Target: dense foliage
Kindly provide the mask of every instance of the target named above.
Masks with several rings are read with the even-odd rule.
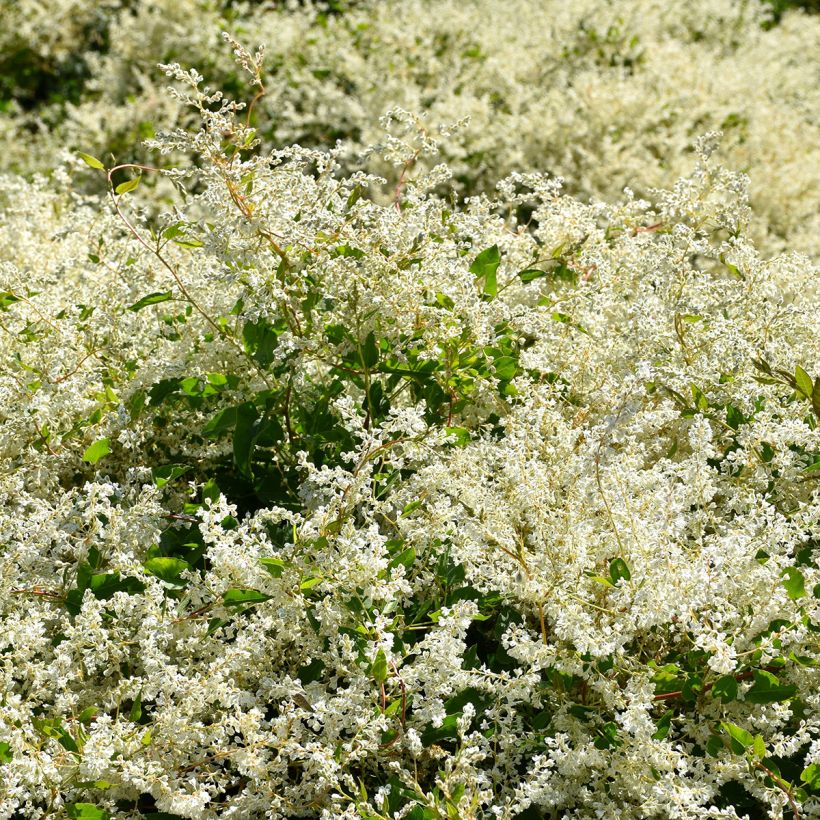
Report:
[[[6,173],[0,179],[0,818],[144,818],[658,818],[820,817],[820,492],[820,281],[816,267],[818,97],[805,56],[820,31],[817,18],[746,2],[513,4],[432,0],[267,6],[189,0],[42,4],[11,3],[17,24],[0,33]],[[221,28],[271,47],[251,54]]]

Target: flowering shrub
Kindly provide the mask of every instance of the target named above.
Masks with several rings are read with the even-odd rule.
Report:
[[[690,173],[646,201],[627,191],[617,202],[575,200],[546,174],[516,172],[461,203],[445,195],[454,171],[435,160],[454,138],[399,108],[387,115],[367,167],[391,167],[390,181],[352,166],[348,148],[264,147],[248,109],[203,86],[199,73],[168,64],[176,102],[191,109],[200,124],[158,135],[149,145],[164,167],[107,164],[91,155],[46,177],[0,179],[0,358],[0,521],[4,538],[0,559],[0,817],[450,818],[820,816],[820,710],[818,701],[820,397],[817,270],[800,254],[761,257],[749,238],[748,178],[715,162],[716,134],[700,139]],[[246,88],[263,91],[261,59],[234,45]]]

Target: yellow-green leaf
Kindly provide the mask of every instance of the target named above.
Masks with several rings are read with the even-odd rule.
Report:
[[[93,156],[89,154],[82,152],[78,152],[78,155],[86,164],[95,169],[104,170],[104,165],[100,160]]]
[[[110,440],[106,437],[96,441],[86,449],[83,455],[83,461],[93,464],[97,463],[101,458],[110,453]]]
[[[812,379],[804,369],[798,365],[795,370],[795,380],[798,389],[806,398],[811,399],[814,385]]]
[[[121,195],[125,194],[136,189],[139,184],[140,177],[137,177],[122,183],[116,186],[115,191],[116,194]]]

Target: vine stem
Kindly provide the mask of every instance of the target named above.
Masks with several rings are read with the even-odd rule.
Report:
[[[785,795],[793,812],[794,820],[801,820],[801,815],[791,787],[787,782],[777,775],[768,767],[759,761],[755,761],[754,767],[768,775],[774,783]]]
[[[142,246],[156,257],[172,276],[184,297],[203,317],[215,330],[220,337],[224,336],[224,332],[190,294],[174,267],[164,258],[157,248],[153,248],[139,232],[133,224],[123,212],[120,206],[120,200],[114,189],[112,178],[114,172],[128,168],[135,168],[140,170],[160,172],[160,169],[140,164],[127,163],[115,166],[107,171],[107,179],[109,187],[109,194],[117,214],[133,236]]]
[[[120,197],[116,194],[113,184],[112,176],[117,170],[136,169],[143,171],[161,173],[161,169],[146,165],[134,163],[123,163],[106,170],[109,193],[115,212],[131,234],[147,251],[157,258],[173,278],[185,300],[199,313],[214,330],[219,338],[226,339],[245,358],[249,360],[267,386],[271,386],[267,376],[248,353],[230,337],[202,307],[186,287],[173,265],[160,253],[159,244],[155,248],[144,238],[123,211],[120,205]]]

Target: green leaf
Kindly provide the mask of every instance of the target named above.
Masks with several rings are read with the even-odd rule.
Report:
[[[135,303],[129,306],[128,311],[136,312],[148,306],[161,303],[172,299],[172,295],[171,292],[155,292],[143,297]]]
[[[379,683],[384,683],[387,679],[388,673],[386,656],[383,650],[379,649],[371,666],[370,675]]]
[[[223,433],[235,427],[237,419],[237,406],[226,408],[220,411],[208,421],[202,430],[202,435],[209,437],[217,437]]]
[[[745,696],[745,701],[757,704],[765,704],[790,700],[796,693],[798,688],[794,685],[780,685],[775,675],[763,670],[754,670],[754,684]]]
[[[792,600],[796,600],[806,595],[805,584],[805,580],[803,574],[796,567],[788,567],[783,570],[784,579],[782,583],[786,590],[788,595]]]
[[[22,300],[12,293],[7,291],[0,291],[0,311],[7,311],[9,306],[14,303]]]
[[[178,584],[182,583],[180,576],[183,571],[190,568],[189,563],[181,559],[170,557],[155,557],[147,560],[143,565],[145,571],[161,580],[169,583]]]
[[[99,710],[96,706],[91,706],[81,711],[78,717],[79,722],[86,726],[90,724],[93,718],[98,714]]]
[[[671,721],[674,714],[674,710],[667,710],[664,714],[656,723],[657,730],[652,736],[653,739],[662,740],[666,738],[671,727]]]
[[[742,412],[733,405],[729,404],[726,408],[726,421],[729,427],[737,431],[741,425],[745,423],[746,419]]]
[[[755,736],[752,748],[754,754],[757,758],[761,759],[766,756],[766,749],[765,742],[761,734]]]
[[[815,380],[811,398],[813,411],[818,418],[820,418],[820,375]]]
[[[814,385],[813,384],[812,379],[804,369],[798,365],[795,370],[795,381],[798,389],[806,398],[811,399],[812,397]]]
[[[708,739],[706,748],[707,754],[711,757],[717,757],[724,748],[724,741],[722,737],[712,734]]]
[[[800,773],[800,780],[807,784],[812,789],[820,790],[820,764],[811,764]]]
[[[421,507],[424,500],[418,499],[408,503],[402,510],[400,517],[405,518],[412,514],[413,512]]]
[[[237,414],[233,442],[234,461],[240,473],[247,478],[252,478],[251,457],[259,430],[256,424],[258,413],[252,402],[246,402],[236,408]]]
[[[374,333],[370,332],[367,336],[361,350],[361,360],[364,367],[369,370],[373,368],[377,365],[379,358],[379,350],[375,338]]]
[[[497,282],[496,273],[500,263],[500,253],[496,244],[479,253],[470,267],[470,272],[474,274],[477,280],[483,280],[483,293],[492,299],[497,293]]]
[[[227,606],[241,606],[261,603],[270,599],[270,596],[253,589],[248,589],[232,588],[223,593],[223,603]]]
[[[736,700],[738,691],[738,686],[737,681],[732,675],[727,675],[718,679],[712,687],[711,692],[712,696],[716,698],[720,698],[723,703],[727,703]]]
[[[73,820],[109,820],[110,814],[106,811],[90,803],[74,803],[66,805],[67,815]]]
[[[732,742],[732,750],[737,754],[743,754],[745,750],[753,745],[754,741],[754,737],[747,731],[733,723],[727,722],[722,722],[721,725],[730,737]]]
[[[93,156],[89,154],[82,152],[78,152],[78,156],[89,166],[95,169],[104,170],[105,168],[103,164],[100,160]]]
[[[267,367],[272,362],[275,350],[278,344],[279,336],[284,328],[284,324],[271,324],[263,319],[256,322],[249,321],[244,324],[242,333],[245,350],[263,367]]]
[[[107,437],[96,441],[87,448],[83,455],[82,460],[91,464],[96,464],[102,458],[110,453],[110,443]]]
[[[627,581],[631,581],[631,572],[628,565],[622,558],[619,557],[612,560],[609,567],[609,572],[612,583],[616,585],[621,578]]]
[[[422,734],[422,742],[425,746],[429,746],[440,741],[458,737],[458,720],[462,713],[455,713],[447,716],[439,727],[429,726]]]
[[[471,437],[469,430],[463,427],[446,427],[445,431],[448,435],[455,438],[455,445],[458,447],[463,447],[470,443]]]
[[[540,269],[527,269],[517,273],[523,283],[528,283],[537,279],[548,275],[548,272]]]
[[[185,223],[179,222],[169,226],[163,231],[162,236],[167,239],[172,239],[177,236],[178,236],[183,232],[183,228]]]
[[[138,176],[116,186],[115,193],[119,195],[123,195],[137,188],[141,178]]]
[[[281,578],[284,570],[289,564],[284,559],[272,558],[260,558],[259,561],[265,570],[274,578]]]
[[[336,257],[342,257],[360,259],[365,256],[365,252],[348,244],[343,244],[335,248],[332,255]]]
[[[142,718],[142,707],[141,692],[133,702],[129,714],[129,720],[134,723],[136,723]]]
[[[391,569],[397,567],[400,565],[409,568],[414,563],[416,556],[416,552],[413,547],[409,547],[391,560],[388,565]]]
[[[161,488],[170,482],[183,475],[191,469],[190,465],[180,464],[170,464],[151,469],[152,479],[157,487]]]
[[[495,374],[498,379],[504,381],[509,381],[516,375],[517,369],[517,362],[515,358],[508,356],[502,356],[493,360],[493,365],[495,370]]]
[[[4,764],[12,762],[13,758],[13,754],[11,750],[11,746],[5,741],[0,741],[0,764]]]

